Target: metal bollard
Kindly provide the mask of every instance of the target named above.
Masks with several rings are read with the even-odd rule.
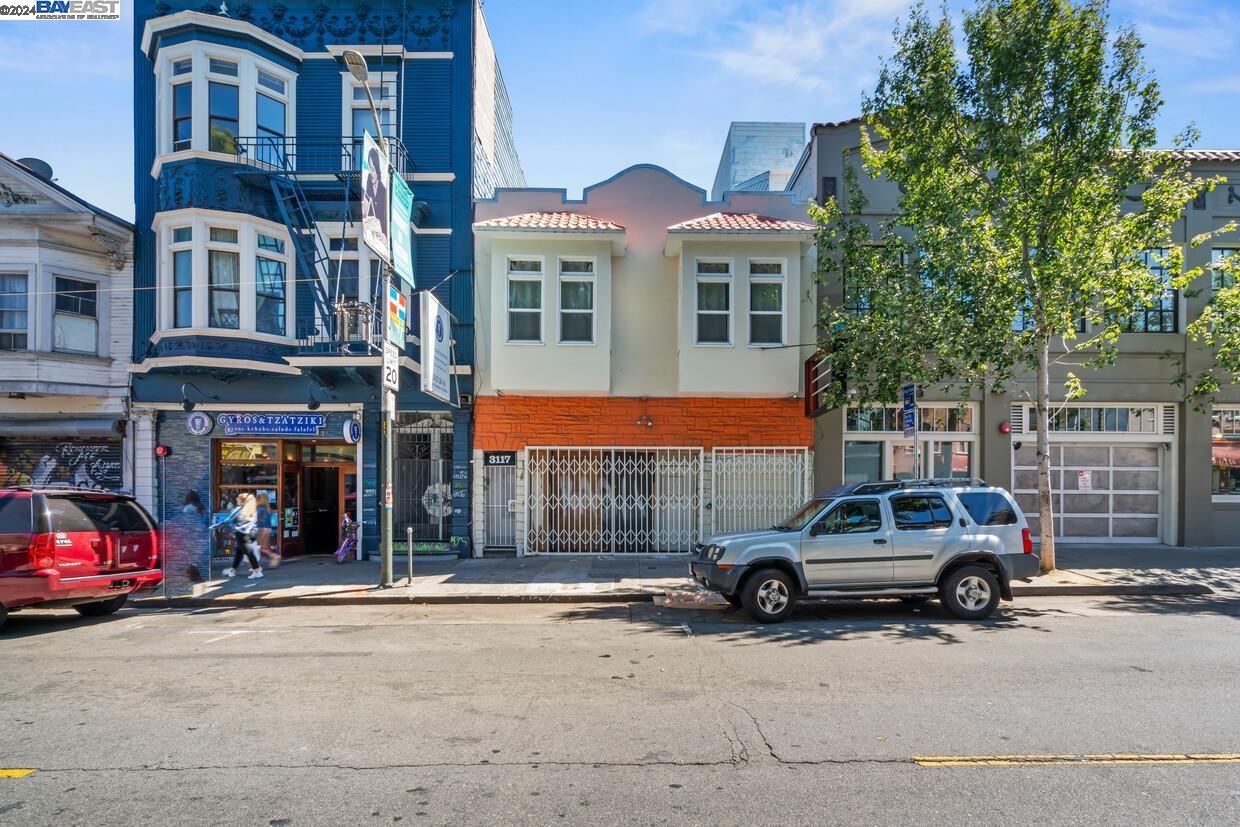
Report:
[[[409,586],[412,586],[413,576],[413,557],[412,534],[413,536],[412,526],[407,526],[407,544],[408,570],[408,578]]]

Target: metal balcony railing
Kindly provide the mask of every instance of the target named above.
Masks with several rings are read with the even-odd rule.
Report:
[[[363,143],[362,138],[244,136],[233,138],[233,149],[238,158],[261,170],[291,174],[355,174],[359,172]],[[387,140],[389,160],[395,173],[406,174],[414,172],[414,165],[401,141],[390,136]]]
[[[385,319],[381,311],[372,304],[358,301],[347,301],[334,304],[335,322],[335,332],[325,330],[329,325],[322,325],[317,329],[304,332],[299,341],[299,352],[304,355],[366,356],[382,353],[385,334]]]

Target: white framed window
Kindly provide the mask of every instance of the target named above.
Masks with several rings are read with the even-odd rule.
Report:
[[[973,403],[959,404],[949,402],[919,405],[919,425],[921,441],[921,468],[917,467],[914,440],[903,437],[899,407],[849,408],[845,416],[843,470],[845,483],[891,479],[905,479],[917,477],[946,478],[968,478],[974,476],[976,467],[976,407]]]
[[[295,134],[295,124],[290,114],[295,108],[296,73],[249,51],[195,41],[162,49],[155,63],[157,82],[157,154],[191,150],[213,152],[234,157],[241,154],[269,164],[283,161],[284,139]]]
[[[785,262],[779,259],[749,259],[749,345],[768,346],[784,344],[785,282]]]
[[[1240,247],[1216,247],[1211,250],[1211,261],[1210,266],[1212,291],[1216,293],[1225,288],[1235,285],[1237,281],[1237,270],[1240,270]]]
[[[345,149],[345,169],[356,169],[360,164],[364,132],[368,132],[376,139],[380,133],[389,137],[395,136],[397,74],[393,72],[372,72],[366,84],[362,84],[346,71],[341,73],[343,88],[342,136],[353,141]],[[377,125],[366,92],[368,86],[381,122]]]
[[[358,224],[347,225],[332,222],[319,225],[327,243],[330,273],[338,276],[338,300],[382,304],[381,297],[375,294],[382,282],[382,271],[383,261],[373,254],[367,246],[358,239]],[[326,288],[331,291],[332,281],[322,274]]]
[[[56,275],[54,279],[55,295],[53,319],[53,350],[64,352],[84,354],[98,354],[98,282]]]
[[[1215,405],[1211,413],[1211,488],[1213,498],[1217,501],[1240,501],[1240,406],[1221,406]]]
[[[507,258],[507,341],[513,343],[539,343],[543,342],[542,327],[543,262],[541,257],[515,256]]]
[[[27,273],[0,272],[0,351],[15,351],[28,349],[29,336],[28,327],[29,289],[29,277]]]
[[[157,214],[154,226],[160,246],[158,281],[159,288],[159,330],[198,331],[206,335],[258,335],[288,339],[295,328],[293,247],[286,228],[272,221],[210,210],[190,209]]]
[[[595,269],[595,259],[579,258],[560,258],[559,266],[559,342],[567,344],[593,344],[596,294]]]
[[[730,259],[696,259],[695,264],[695,343],[700,346],[730,346],[732,342],[732,294],[733,290],[732,263]]]

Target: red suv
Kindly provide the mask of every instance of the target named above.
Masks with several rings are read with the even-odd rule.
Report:
[[[153,519],[133,498],[115,493],[74,489],[0,489],[0,625],[10,611],[22,608],[71,606],[85,616],[103,616],[121,609],[130,594],[153,591],[162,581],[159,538]]]

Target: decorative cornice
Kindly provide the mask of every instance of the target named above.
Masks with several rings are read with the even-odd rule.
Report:
[[[94,242],[104,249],[115,270],[119,271],[124,269],[129,245],[129,239],[108,233],[94,225],[90,225],[89,231]]]

